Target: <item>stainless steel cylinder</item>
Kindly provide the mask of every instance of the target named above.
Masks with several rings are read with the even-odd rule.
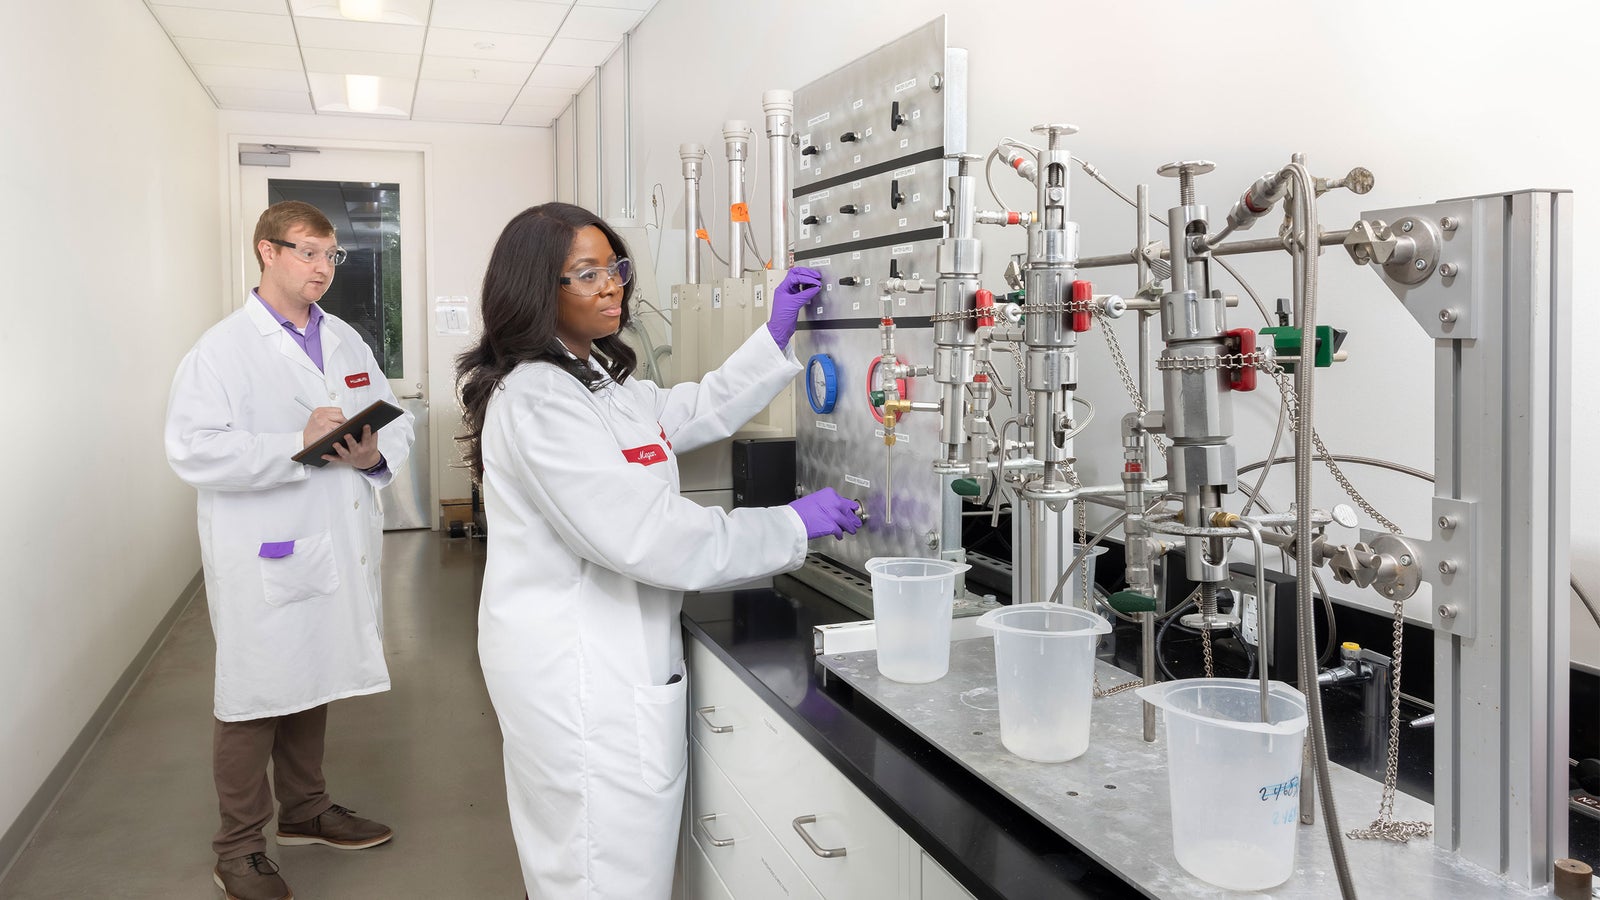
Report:
[[[685,282],[689,284],[699,284],[700,269],[699,262],[699,242],[696,233],[700,226],[700,204],[699,189],[702,166],[707,154],[701,145],[694,143],[686,143],[679,146],[679,153],[682,164],[682,172],[685,182]]]
[[[744,185],[745,164],[748,157],[749,143],[754,133],[743,120],[729,120],[724,123],[723,134],[727,156],[729,213],[728,230],[729,278],[742,278],[744,270],[744,222],[735,221],[732,212],[736,205],[747,203]]]
[[[793,132],[794,95],[791,90],[769,90],[762,95],[768,144],[770,239],[774,267],[788,269],[789,255],[788,197],[790,186],[789,169],[790,137]]]

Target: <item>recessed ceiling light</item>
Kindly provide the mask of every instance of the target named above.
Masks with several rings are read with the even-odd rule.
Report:
[[[339,11],[344,18],[361,21],[380,21],[383,15],[382,0],[339,0]]]
[[[352,111],[371,113],[379,108],[379,96],[380,80],[378,76],[349,74],[345,76],[346,86],[347,104]]]

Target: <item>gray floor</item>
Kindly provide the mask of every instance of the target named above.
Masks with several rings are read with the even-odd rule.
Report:
[[[522,889],[506,811],[499,731],[479,670],[475,644],[477,600],[484,559],[483,545],[419,531],[389,533],[385,543],[386,645],[393,689],[385,694],[339,701],[330,708],[326,771],[333,800],[393,826],[397,837],[387,845],[352,853],[319,846],[277,848],[268,834],[269,853],[280,865],[297,898],[521,898]],[[186,611],[0,888],[5,900],[57,898],[159,898],[215,900],[222,894],[211,882],[210,839],[218,823],[210,773],[211,709],[214,651],[205,605],[199,599]]]

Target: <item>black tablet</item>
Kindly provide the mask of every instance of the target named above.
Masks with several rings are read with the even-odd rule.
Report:
[[[374,434],[404,413],[402,409],[383,400],[378,400],[292,457],[293,461],[314,467],[323,467],[329,463],[321,457],[334,454],[334,446],[353,436],[359,440],[363,427],[370,426]]]

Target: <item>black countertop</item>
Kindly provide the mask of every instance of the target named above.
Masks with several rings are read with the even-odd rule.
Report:
[[[1143,897],[1139,891],[853,690],[813,659],[813,626],[860,620],[862,616],[793,579],[779,576],[776,589],[764,588],[686,596],[682,620],[690,638],[701,641],[964,887],[981,900]]]

